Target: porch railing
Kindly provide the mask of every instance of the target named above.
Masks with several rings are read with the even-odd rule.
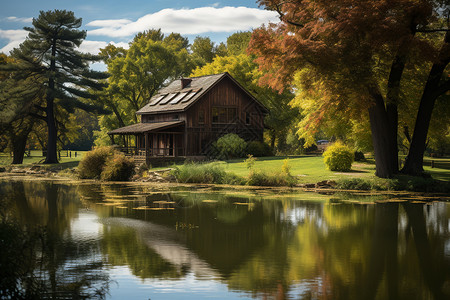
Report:
[[[178,147],[176,148],[149,148],[148,151],[148,156],[153,157],[165,157],[184,156],[185,152],[183,147]],[[144,148],[128,147],[120,147],[119,150],[127,155],[134,156],[139,156],[146,157],[146,149]]]

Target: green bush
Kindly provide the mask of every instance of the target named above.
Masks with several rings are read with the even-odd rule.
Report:
[[[346,179],[338,180],[337,183],[336,188],[340,189],[349,190],[367,190],[376,189],[376,188],[372,182],[370,181],[359,178],[349,178],[351,179]]]
[[[133,159],[126,157],[123,153],[115,152],[112,156],[108,157],[105,163],[103,170],[101,174],[101,180],[108,181],[125,181],[129,180],[134,173],[135,165]]]
[[[265,143],[257,141],[251,141],[247,143],[246,150],[245,149],[246,154],[249,154],[254,156],[257,157],[271,156],[274,154],[273,153],[269,145]]]
[[[100,179],[105,163],[108,157],[112,156],[114,152],[114,147],[98,147],[93,150],[86,153],[83,157],[78,166],[78,176],[83,179]]]
[[[232,133],[223,136],[218,139],[215,143],[215,147],[218,153],[218,157],[222,159],[227,159],[243,157],[245,155],[245,151],[247,144],[243,139],[236,134]]]
[[[350,171],[352,163],[354,159],[354,153],[351,149],[340,142],[335,142],[335,143],[327,147],[327,150],[323,154],[325,164],[329,170],[334,171]]]
[[[172,175],[174,175],[178,182],[187,183],[222,183],[226,175],[224,168],[216,163],[203,164],[189,163],[177,167],[172,171]]]
[[[260,170],[250,171],[247,183],[248,185],[257,186],[295,186],[296,182],[295,178],[283,172],[275,173],[268,173]]]
[[[365,159],[364,153],[360,151],[355,151],[354,154],[354,160],[357,161],[364,161]]]

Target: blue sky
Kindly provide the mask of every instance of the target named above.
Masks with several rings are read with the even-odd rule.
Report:
[[[75,16],[83,19],[83,29],[88,31],[86,40],[81,47],[81,51],[95,53],[110,42],[125,47],[137,32],[152,28],[161,28],[164,33],[177,32],[190,38],[191,43],[196,36],[208,36],[216,43],[226,41],[226,37],[237,31],[250,30],[270,21],[274,22],[279,21],[275,13],[258,7],[255,0],[244,0],[238,1],[232,0],[220,1],[194,0],[188,1],[166,0],[114,0],[110,1],[98,0],[57,0],[38,1],[34,0],[5,0],[0,13],[0,52],[7,53],[23,41],[27,33],[23,30],[23,26],[31,26],[31,19],[38,16],[40,10],[64,9],[74,11]]]

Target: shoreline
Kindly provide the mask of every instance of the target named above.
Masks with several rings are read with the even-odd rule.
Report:
[[[183,183],[166,181],[164,182],[140,181],[105,181],[90,179],[85,179],[73,178],[66,176],[59,176],[58,173],[54,173],[50,176],[41,174],[28,174],[22,173],[0,172],[0,181],[5,180],[49,181],[62,182],[81,185],[91,184],[104,185],[116,185],[121,184],[125,185],[140,186],[167,187],[206,188],[231,189],[253,191],[271,191],[281,193],[296,192],[315,193],[325,195],[332,195],[342,193],[364,196],[374,196],[381,195],[394,197],[394,199],[381,200],[373,201],[377,203],[392,202],[414,202],[419,201],[424,203],[428,203],[437,201],[442,202],[450,202],[450,193],[427,192],[400,190],[368,190],[346,189],[331,188],[322,186],[315,187],[293,186],[294,187],[235,185],[225,184],[197,183]]]

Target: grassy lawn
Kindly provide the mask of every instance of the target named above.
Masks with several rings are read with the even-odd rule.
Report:
[[[72,151],[72,157],[61,157],[59,160],[60,164],[41,165],[50,168],[54,168],[63,169],[76,167],[86,151],[77,151],[77,157],[75,157],[75,151]],[[19,165],[14,165],[14,167],[30,167],[33,165],[39,164],[45,160],[45,157],[42,156],[42,151],[38,150],[32,150],[29,156],[24,156],[23,164]],[[9,154],[0,153],[0,166],[4,167],[11,166],[12,158]],[[61,155],[66,155],[65,151],[61,151]]]
[[[292,156],[290,157],[274,157],[258,158],[254,166],[255,169],[260,169],[269,172],[279,172],[286,158],[288,159],[288,163],[291,168],[290,170],[292,175],[298,177],[300,183],[312,182],[316,182],[324,180],[334,180],[349,177],[369,177],[373,175],[375,169],[374,165],[368,164],[354,163],[352,172],[345,173],[339,172],[334,172],[327,170],[321,156]],[[224,162],[226,171],[234,173],[240,176],[248,176],[248,169],[243,159]]]
[[[374,176],[375,170],[375,163],[370,159],[365,162],[354,162],[352,166],[352,171],[348,172],[334,172],[326,169],[322,156],[291,156],[287,158],[291,169],[291,174],[297,177],[300,183],[307,183],[316,182],[324,180],[336,180],[346,178],[359,178],[379,180],[380,179]],[[425,171],[431,174],[433,178],[441,180],[450,181],[450,158],[425,158]],[[268,157],[264,158],[258,158],[255,164],[254,168],[272,172],[277,172],[281,170],[285,157]],[[225,165],[225,170],[236,174],[240,176],[248,176],[248,170],[243,159],[233,160],[220,163]],[[435,166],[440,166],[431,169],[431,159],[435,160]]]

